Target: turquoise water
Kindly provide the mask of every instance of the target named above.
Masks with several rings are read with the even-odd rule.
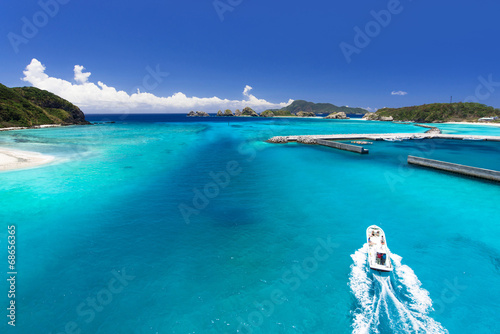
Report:
[[[500,132],[500,125],[495,126],[489,125],[473,125],[451,124],[437,124],[438,127],[446,134],[465,134],[476,135],[474,134],[483,135],[498,135]],[[436,124],[429,124],[430,125],[436,126]]]
[[[422,128],[407,125],[349,120],[217,120],[176,118],[169,122],[142,122],[127,120],[114,124],[5,132],[0,133],[0,146],[37,151],[57,156],[55,163],[39,168],[1,173],[0,245],[7,270],[7,225],[15,224],[17,237],[16,332],[23,333],[183,333],[305,333],[422,332],[491,333],[500,331],[498,321],[500,255],[498,213],[500,188],[497,184],[409,166],[404,161],[411,154],[500,170],[500,143],[485,142],[419,140],[399,142],[376,142],[368,146],[371,154],[365,155],[300,144],[270,145],[262,140],[275,135],[339,133],[423,132]],[[384,228],[396,270],[388,277],[372,274],[365,266],[365,229],[374,223]],[[496,128],[447,126],[446,132],[500,134]],[[0,284],[3,305],[8,305],[6,280]],[[5,314],[1,332],[9,330]]]

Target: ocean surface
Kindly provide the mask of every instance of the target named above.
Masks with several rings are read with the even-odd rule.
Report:
[[[264,140],[275,135],[346,133],[424,132],[413,125],[353,120],[218,118],[189,118],[178,115],[88,115],[96,125],[0,132],[0,146],[36,151],[56,156],[56,161],[43,167],[0,173],[0,237],[2,278],[0,288],[3,312],[0,333],[394,333],[499,333],[500,284],[500,186],[494,183],[406,165],[408,154],[500,170],[500,143],[479,141],[417,140],[398,142],[374,142],[366,155],[301,144],[267,144]],[[389,276],[372,273],[366,266],[365,228],[374,223],[385,230],[395,269]],[[16,225],[16,328],[7,325],[8,290],[7,273],[7,225]],[[439,126],[447,133],[500,135],[500,127],[451,125]]]

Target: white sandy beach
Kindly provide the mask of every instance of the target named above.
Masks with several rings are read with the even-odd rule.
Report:
[[[39,125],[28,127],[14,127],[0,128],[0,131],[9,131],[15,130],[34,129],[39,129],[48,128],[59,127],[62,125],[60,124],[48,124],[44,125]]]
[[[12,170],[19,169],[30,168],[38,166],[52,162],[54,160],[54,156],[46,155],[40,153],[27,151],[14,150],[5,148],[0,148],[0,171]]]
[[[500,123],[482,122],[445,122],[440,124],[449,124],[466,125],[484,125],[489,126],[500,127]],[[438,124],[435,126],[439,126],[439,122]]]

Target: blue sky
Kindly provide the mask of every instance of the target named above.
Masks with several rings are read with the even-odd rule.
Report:
[[[422,0],[358,1],[306,1],[223,0],[161,1],[25,0],[21,2],[5,1],[1,3],[0,82],[8,86],[34,85],[54,92],[79,105],[87,112],[114,111],[131,107],[133,111],[153,109],[158,112],[170,112],[197,109],[211,111],[226,107],[234,108],[248,104],[257,110],[284,105],[291,99],[299,99],[368,108],[395,107],[437,102],[449,102],[450,96],[456,101],[469,99],[500,108],[500,72],[498,61],[500,26],[497,21],[500,5],[494,0],[471,1],[426,1]],[[347,45],[358,50],[346,58],[340,45]],[[356,45],[356,27],[370,39],[359,37]],[[36,33],[24,27],[26,23],[35,25]],[[77,79],[75,75],[75,65],[83,66]],[[29,74],[22,74],[31,62]],[[160,72],[158,81],[151,72]]]

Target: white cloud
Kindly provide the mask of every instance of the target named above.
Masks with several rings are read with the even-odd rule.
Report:
[[[364,109],[368,110],[370,112],[375,112],[379,109],[377,108],[365,107]]]
[[[393,91],[392,90],[391,95],[395,95],[402,96],[409,94],[407,92],[403,91],[399,90],[401,91]]]
[[[88,82],[88,79],[91,74],[90,72],[85,73],[81,72],[85,69],[84,67],[79,65],[75,65],[74,68],[74,80],[79,84],[84,84]]]
[[[290,98],[289,102],[274,103],[258,98],[251,94],[252,87],[247,85],[243,90],[244,100],[238,100],[222,99],[218,97],[188,97],[180,91],[168,97],[160,97],[150,93],[137,91],[137,93],[129,94],[124,91],[108,86],[98,80],[97,84],[89,82],[90,72],[84,72],[84,67],[80,65],[74,65],[74,76],[75,84],[59,78],[51,77],[45,73],[46,68],[38,59],[33,59],[23,72],[24,76],[23,80],[38,88],[49,91],[81,107],[85,112],[161,112],[186,112],[190,110],[201,110],[209,112],[213,112],[219,109],[241,109],[248,106],[259,111],[271,108],[281,108],[293,102]]]
[[[249,96],[249,92],[254,88],[248,85],[246,85],[244,89],[243,94],[244,95],[248,97]]]

